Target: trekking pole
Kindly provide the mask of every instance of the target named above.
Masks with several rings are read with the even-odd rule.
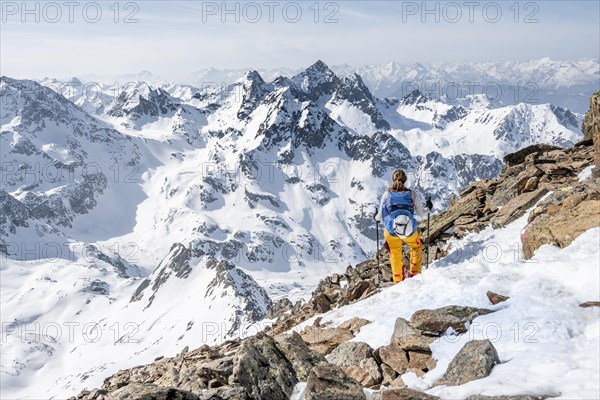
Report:
[[[427,242],[426,265],[426,270],[428,267],[429,262],[430,244],[430,211],[428,208],[427,223]]]
[[[376,255],[377,265],[377,274],[376,278],[377,284],[377,288],[379,291],[380,287],[380,261],[379,240],[379,222],[376,218],[378,211],[377,206],[376,208],[373,217],[376,223],[376,239],[377,245],[376,243],[377,251]]]
[[[380,259],[379,240],[379,221],[376,221],[376,227],[377,247],[377,252],[376,256],[377,260],[377,285],[378,291],[380,288]]]

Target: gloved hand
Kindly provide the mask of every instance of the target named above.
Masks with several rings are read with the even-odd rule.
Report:
[[[430,210],[432,210],[433,206],[432,202],[430,197],[427,197],[426,202],[426,207]]]

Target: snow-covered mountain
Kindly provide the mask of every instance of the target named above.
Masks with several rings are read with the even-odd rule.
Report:
[[[546,58],[523,61],[447,63],[442,64],[406,63],[391,62],[386,64],[376,64],[357,67],[345,64],[331,66],[332,71],[342,77],[356,72],[375,96],[402,98],[417,88],[430,96],[456,105],[463,99],[471,95],[488,95],[492,100],[492,104],[498,107],[521,103],[536,104],[551,103],[583,114],[588,108],[590,95],[600,88],[600,64],[598,60],[589,59],[577,60],[554,60]],[[207,69],[196,71],[185,82],[201,87],[205,85],[226,85],[232,83],[246,71],[242,69],[230,70]],[[298,69],[283,69],[259,69],[260,74],[269,81],[281,75],[290,77],[302,71]]]
[[[247,72],[230,85],[197,89],[193,86],[172,84],[156,87],[140,81],[112,94],[109,86],[100,87],[98,99],[53,88],[52,81],[38,82],[0,78],[2,183],[0,205],[3,210],[0,233],[2,257],[2,318],[10,345],[2,347],[2,379],[8,393],[25,396],[67,395],[84,385],[96,386],[103,375],[191,345],[197,347],[208,340],[223,341],[263,318],[271,300],[284,295],[296,300],[309,294],[320,278],[366,258],[375,250],[375,228],[370,217],[393,169],[404,167],[418,196],[431,195],[438,211],[448,204],[450,195],[478,179],[498,176],[502,155],[538,141],[565,147],[579,140],[582,116],[556,106],[522,104],[491,108],[482,97],[460,105],[446,104],[415,90],[400,99],[381,99],[373,95],[360,74],[340,76],[321,61],[292,76],[265,80],[257,71]],[[27,336],[19,327],[76,322],[82,327],[92,320],[104,335],[95,343],[83,332],[69,342],[55,334]],[[101,354],[93,364],[78,365],[75,361],[87,354]],[[58,256],[49,251],[53,243],[65,251]],[[58,367],[64,363],[79,366],[67,372]],[[115,339],[111,326],[121,330]]]

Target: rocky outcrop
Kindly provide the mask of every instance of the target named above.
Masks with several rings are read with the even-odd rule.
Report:
[[[478,379],[486,377],[490,374],[494,366],[500,362],[496,349],[489,340],[476,340],[466,343],[456,356],[454,357],[442,379],[435,384],[442,385],[457,386]]]
[[[600,226],[600,183],[596,180],[586,180],[586,181],[564,186],[560,188],[539,204],[529,215],[528,224],[522,234],[521,239],[523,246],[523,251],[526,258],[531,258],[539,247],[545,244],[551,244],[563,248],[569,245],[580,235],[589,229]]]
[[[598,91],[590,98],[590,109],[586,114],[582,126],[582,130],[584,134],[584,140],[592,140],[594,145],[595,157],[595,164],[594,177],[600,177],[600,91]]]
[[[242,343],[235,357],[232,374],[230,378],[231,383],[238,384],[246,389],[246,392],[250,398],[288,399],[298,381],[297,376],[291,362],[287,359],[277,346],[275,340],[263,333],[255,335]]]

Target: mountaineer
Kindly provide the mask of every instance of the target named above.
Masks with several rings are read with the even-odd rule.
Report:
[[[380,206],[374,215],[375,222],[383,222],[385,242],[383,246],[389,250],[394,284],[405,280],[402,255],[402,243],[406,243],[410,248],[410,267],[408,277],[412,277],[420,273],[422,264],[423,241],[417,228],[417,223],[415,219],[415,214],[421,218],[425,218],[426,214],[418,197],[409,189],[405,185],[408,176],[402,169],[396,169],[392,175],[392,182],[381,198]],[[426,206],[430,211],[433,206],[429,197],[426,202]]]

